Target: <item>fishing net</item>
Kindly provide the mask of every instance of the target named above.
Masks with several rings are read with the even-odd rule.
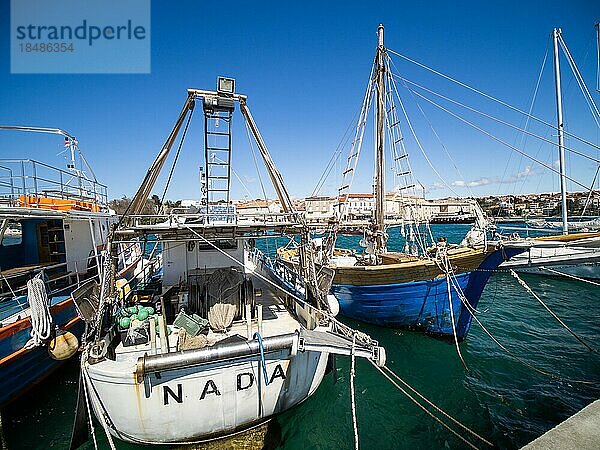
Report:
[[[208,318],[211,328],[216,331],[224,331],[230,326],[234,319],[240,312],[239,308],[240,302],[240,286],[244,278],[238,272],[231,269],[226,270],[216,270],[210,277],[207,284],[207,296]]]
[[[205,348],[208,344],[208,338],[204,334],[200,334],[196,336],[189,336],[184,328],[180,328],[178,334],[178,351]]]

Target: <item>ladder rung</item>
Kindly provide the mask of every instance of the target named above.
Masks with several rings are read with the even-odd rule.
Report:
[[[400,176],[405,176],[411,174],[411,171],[407,171],[405,172],[398,173],[395,175]]]
[[[350,172],[354,170],[354,168],[350,168],[346,170],[345,170],[342,175],[345,175]]]
[[[402,137],[400,138],[393,143],[396,144],[403,141],[405,139]]]
[[[393,124],[389,127],[391,128],[397,125],[402,121],[399,120],[397,121]]]
[[[213,135],[218,135],[229,136],[230,134],[229,132],[211,131],[206,131],[206,134]]]
[[[395,104],[393,107],[387,110],[387,113],[389,113],[397,108],[396,107]]]
[[[209,161],[208,166],[229,166],[230,164],[226,162],[210,162]]]
[[[215,119],[221,119],[228,122],[230,118],[230,115],[228,115],[212,114],[208,113],[204,115],[208,118]]]
[[[404,154],[399,156],[395,158],[395,161],[397,161],[404,158],[408,157],[408,154],[406,153]]]
[[[415,187],[415,184],[410,185],[401,187],[398,188],[402,190],[409,189]]]
[[[226,148],[214,147],[207,146],[206,148],[209,150],[224,151],[230,152],[230,148]]]
[[[211,179],[218,179],[225,180],[230,178],[227,176],[209,176],[206,178]]]
[[[345,185],[341,187],[340,186],[339,191],[341,191],[345,189],[349,188],[349,185]]]
[[[229,189],[208,189],[207,192],[229,192]]]

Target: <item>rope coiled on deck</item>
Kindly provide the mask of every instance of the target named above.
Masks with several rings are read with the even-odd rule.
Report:
[[[28,288],[27,298],[30,305],[31,334],[31,339],[25,344],[25,348],[30,349],[41,345],[46,340],[50,338],[52,330],[52,317],[49,306],[49,301],[43,276],[43,272],[41,272],[27,282],[27,290]]]

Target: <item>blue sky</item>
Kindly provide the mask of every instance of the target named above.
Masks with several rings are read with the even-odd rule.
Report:
[[[375,50],[377,24],[384,23],[387,47],[415,59],[523,109],[527,110],[552,28],[559,27],[598,104],[600,96],[596,90],[596,55],[594,23],[600,20],[600,10],[595,1],[574,1],[404,2],[243,2],[152,1],[151,73],[131,75],[11,75],[9,48],[9,1],[3,0],[0,7],[0,124],[51,126],[63,128],[75,135],[100,180],[109,185],[110,197],[132,195],[173,126],[189,87],[212,89],[219,74],[236,78],[238,91],[248,95],[250,108],[293,197],[309,196],[360,104]],[[558,190],[558,177],[427,104],[421,105],[460,170],[460,174],[437,142],[406,91],[402,92],[418,135],[443,179],[461,196]],[[201,114],[196,114],[167,198],[198,198],[197,166],[202,165]],[[523,118],[396,58],[396,67],[401,75],[517,125],[524,125]],[[26,135],[4,132],[0,134],[0,158],[29,157],[60,164],[61,139]],[[566,129],[600,145],[600,133],[562,59]],[[234,178],[233,197],[262,197],[240,115],[236,116],[234,168],[246,187]],[[452,193],[430,168],[414,144],[407,138],[413,169],[418,180],[427,187],[429,197],[442,197]],[[555,122],[552,63],[549,54],[533,113],[547,121]],[[371,190],[372,144],[366,140],[354,191]],[[586,185],[590,183],[596,168],[592,162],[568,155],[569,174]],[[551,165],[557,160],[556,148],[528,137],[524,150]],[[524,143],[515,131],[476,118],[482,127],[515,145]],[[567,144],[598,158],[599,151],[568,139]],[[333,195],[340,177],[331,176],[322,192]],[[530,130],[555,140],[551,130],[531,124]]]

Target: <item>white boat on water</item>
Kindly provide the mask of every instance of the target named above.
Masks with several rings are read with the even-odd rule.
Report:
[[[596,230],[600,223],[598,219],[581,222],[569,222],[567,214],[567,195],[566,186],[567,180],[565,162],[564,127],[562,104],[561,79],[559,56],[559,45],[565,50],[565,55],[570,58],[570,54],[562,37],[562,30],[554,29],[552,34],[554,47],[554,69],[556,93],[558,143],[561,195],[561,223],[562,235],[546,236],[528,239],[529,251],[516,255],[499,267],[505,269],[512,269],[518,272],[533,273],[544,275],[563,275],[594,279],[600,279],[600,233],[593,231],[583,231],[587,229]],[[542,220],[531,220],[526,223],[534,228],[557,229],[558,223]],[[579,231],[569,235],[570,230]],[[570,59],[572,66],[574,61]]]
[[[581,278],[600,279],[600,233],[574,233],[570,234],[532,238],[525,241],[528,246],[528,250],[513,257],[501,265],[501,269],[512,269],[518,272],[555,276],[564,274]]]
[[[254,247],[257,238],[287,234],[300,235],[305,243],[308,229],[293,209],[291,200],[246,104],[246,96],[234,92],[234,80],[219,78],[217,92],[190,89],[184,108],[164,147],[150,169],[121,225],[114,233],[112,245],[138,237],[159,241],[163,247],[163,267],[162,286],[154,292],[138,292],[122,295],[114,289],[108,265],[102,287],[91,287],[76,298],[81,310],[92,312],[84,318],[90,327],[97,324],[95,337],[83,352],[79,408],[86,408],[86,394],[94,413],[108,434],[125,441],[142,444],[184,444],[224,437],[258,425],[302,402],[316,391],[326,372],[333,353],[369,358],[382,366],[385,362],[385,351],[370,338],[335,321],[335,304],[327,295],[332,276],[326,270],[317,276],[310,253],[305,254],[299,272],[273,264]],[[203,108],[204,116],[206,183],[203,187],[204,207],[180,209],[154,216],[140,215],[140,210],[184,122],[195,108]],[[238,218],[233,207],[229,206],[231,138],[231,120],[237,103],[254,138],[284,210],[282,214],[262,214],[251,220]],[[76,423],[71,448],[77,447],[85,438],[84,421]]]

